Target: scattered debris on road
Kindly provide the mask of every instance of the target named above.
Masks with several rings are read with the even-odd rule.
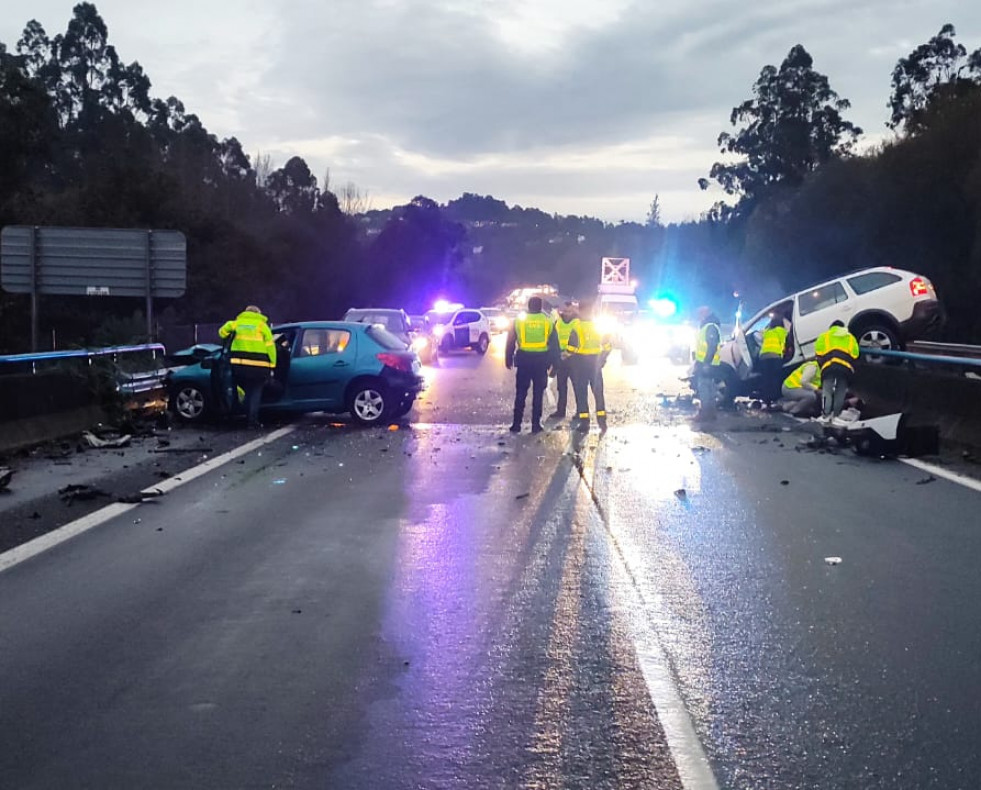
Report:
[[[516,500],[522,500],[527,498],[530,496],[530,492],[525,492],[527,493],[520,494],[515,497]]]
[[[102,497],[109,497],[110,494],[99,488],[83,484],[70,484],[58,490],[58,495],[66,504],[70,505],[75,501],[88,501]]]
[[[789,480],[785,479],[780,481],[780,485],[785,486],[789,486],[790,482]]]
[[[938,479],[932,475],[928,475],[928,476],[917,481],[916,480],[916,485],[925,485],[936,481]]]
[[[683,488],[674,491],[674,495],[681,500],[687,500],[687,491]]]
[[[116,449],[128,446],[132,438],[131,434],[126,434],[113,439],[104,439],[97,436],[89,430],[82,433],[82,437],[89,447],[100,449]]]
[[[0,490],[7,490],[13,476],[14,470],[8,467],[0,467]]]
[[[155,499],[164,495],[164,492],[157,490],[151,491],[143,491],[128,495],[119,496],[116,501],[120,503],[131,504],[140,504],[146,501]]]
[[[842,558],[837,556],[830,556],[824,558],[825,563],[832,566],[842,564]]]

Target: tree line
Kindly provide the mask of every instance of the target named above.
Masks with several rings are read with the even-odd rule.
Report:
[[[951,25],[896,64],[889,106],[895,139],[868,154],[854,153],[859,130],[845,119],[848,101],[838,97],[802,46],[794,47],[780,67],[765,66],[749,100],[735,108],[718,145],[726,157],[708,175],[730,195],[698,221],[663,226],[656,197],[646,223],[609,224],[590,217],[560,216],[469,193],[442,206],[423,195],[390,210],[370,211],[350,184],[333,192],[328,176],[318,179],[299,156],[276,168],[262,155],[249,156],[237,137],[218,139],[177,97],[153,98],[149,77],[137,62],[125,63],[109,41],[108,29],[93,3],[79,3],[64,33],[52,36],[32,20],[12,49],[0,41],[0,225],[54,225],[180,229],[188,240],[188,286],[186,296],[159,305],[158,320],[169,324],[218,322],[255,301],[276,321],[338,317],[351,305],[386,304],[422,312],[438,295],[486,305],[513,286],[534,281],[554,283],[570,294],[594,291],[602,255],[629,256],[646,292],[671,291],[728,313],[739,291],[758,302],[842,270],[880,264],[912,269],[934,279],[950,311],[950,337],[981,341],[981,316],[968,304],[977,289],[981,219],[981,55],[964,51]],[[146,326],[135,302],[105,298],[43,297],[42,336],[57,328],[59,346],[138,341]],[[25,296],[0,293],[0,352],[26,351],[29,334],[29,301]]]

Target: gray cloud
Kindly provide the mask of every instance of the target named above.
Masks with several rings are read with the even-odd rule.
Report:
[[[237,3],[172,0],[165,11],[148,0],[103,0],[97,3],[122,58],[143,63],[158,95],[176,94],[219,136],[236,135],[249,151],[270,152],[280,164],[290,155],[303,155],[319,176],[329,166],[336,184],[351,180],[374,194],[403,200],[421,192],[442,201],[471,190],[555,212],[573,204],[607,219],[641,219],[653,194],[659,191],[667,218],[690,216],[715,199],[694,186],[718,155],[714,139],[727,127],[730,109],[748,97],[763,65],[779,63],[794,44],[804,44],[835,89],[854,104],[848,117],[875,135],[883,132],[891,71],[896,61],[951,20],[968,48],[981,47],[981,5],[955,0],[791,0],[778,3],[733,3],[722,0],[609,0],[601,7],[578,0],[343,0],[246,0]],[[11,0],[0,24],[0,39],[12,46],[28,18],[36,15],[52,34],[63,31],[75,0]],[[568,26],[563,33],[543,29],[539,46],[515,40],[514,35],[533,22],[511,20],[502,37],[502,20],[547,2],[563,10],[552,18]]]

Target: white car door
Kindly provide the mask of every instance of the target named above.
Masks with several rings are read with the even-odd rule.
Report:
[[[814,354],[814,345],[818,336],[829,328],[830,324],[835,320],[842,320],[847,327],[855,305],[840,282],[835,281],[798,294],[795,298],[794,321],[794,330],[800,350],[805,358],[812,358]]]

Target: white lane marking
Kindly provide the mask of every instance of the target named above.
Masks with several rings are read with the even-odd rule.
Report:
[[[0,554],[0,573],[21,563],[112,519],[138,508],[139,504],[114,503],[21,545]],[[262,437],[258,438],[150,487],[143,489],[145,493],[167,493],[237,458],[293,432],[297,426],[287,426]]]
[[[981,493],[981,481],[971,478],[925,462],[915,459],[899,458],[901,462],[963,486]]]
[[[681,695],[666,652],[656,630],[647,616],[627,619],[642,675],[684,790],[720,790],[690,714]],[[637,576],[609,522],[606,514],[599,504],[593,488],[592,476],[587,476],[583,465],[576,464],[581,482],[595,506],[595,510],[611,542],[611,555],[616,557],[625,580],[621,586],[634,600],[633,611],[650,613],[651,607],[637,581]]]

